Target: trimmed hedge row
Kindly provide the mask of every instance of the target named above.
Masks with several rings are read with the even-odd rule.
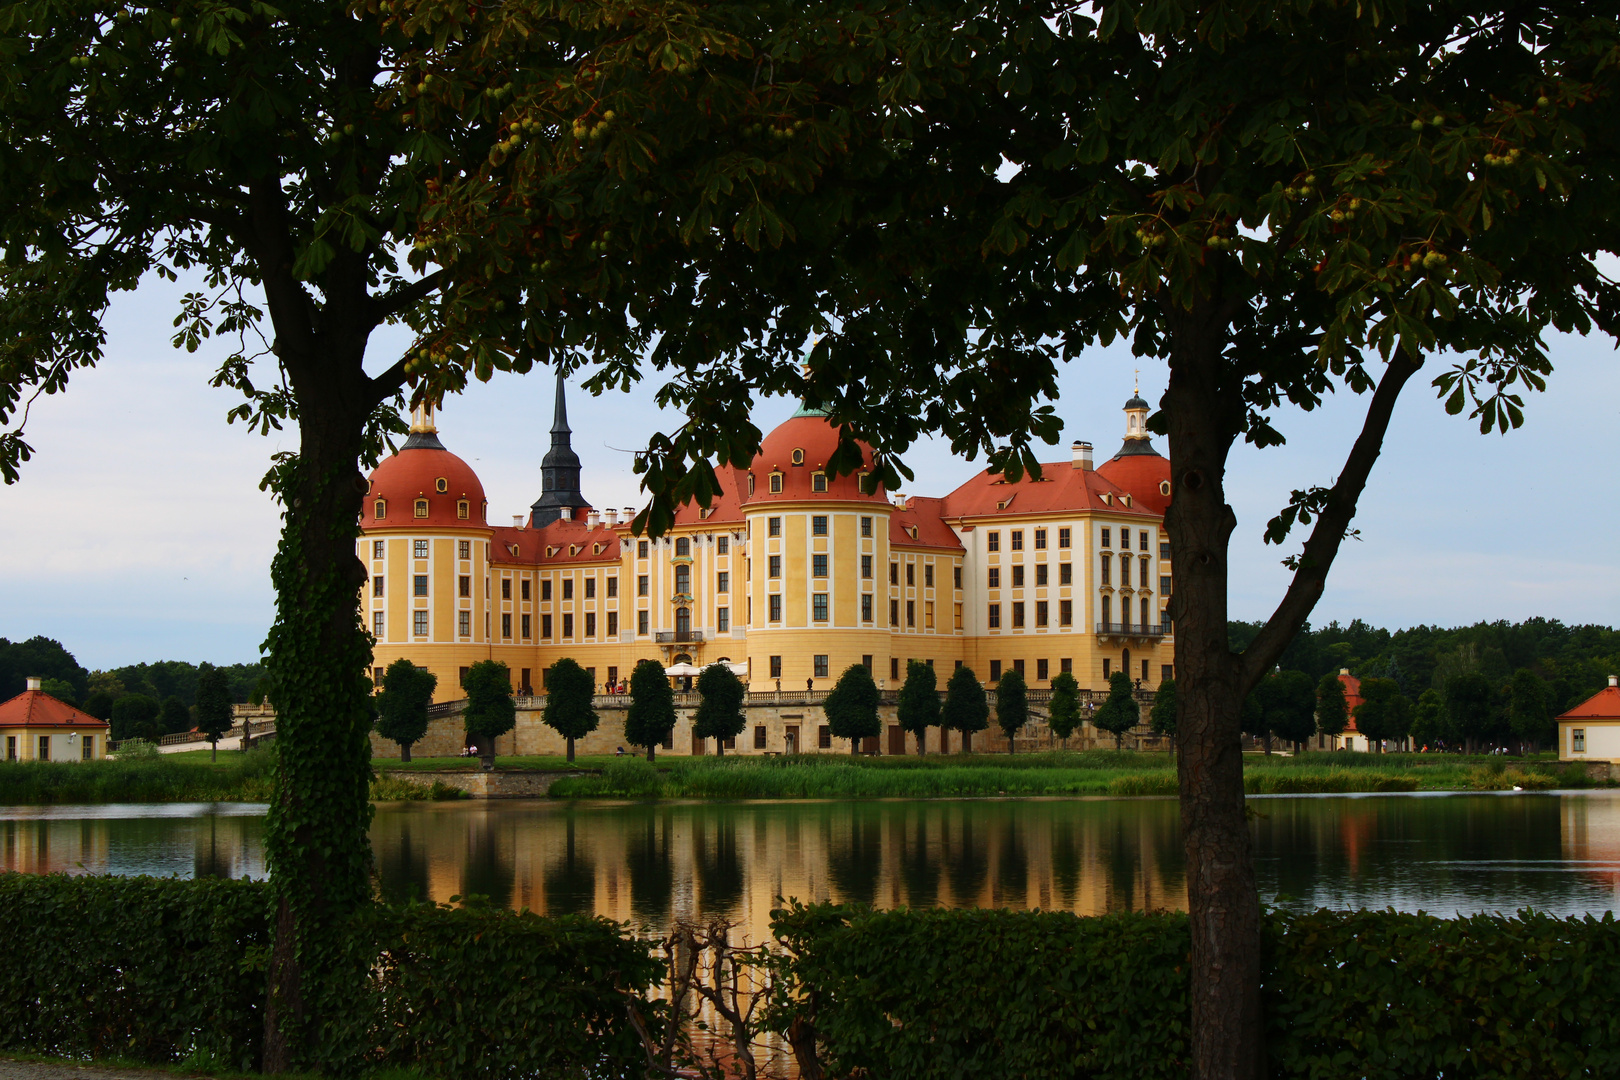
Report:
[[[829,1075],[922,1080],[1068,1077],[1182,1080],[1187,1074],[1189,924],[1181,914],[1124,914],[1085,919],[1063,914],[975,910],[877,911],[821,904],[776,912],[775,929],[789,950],[784,973],[797,990],[799,1019],[815,1025]],[[1379,1080],[1616,1076],[1620,1069],[1620,926],[1613,919],[1479,916],[1454,920],[1392,912],[1322,912],[1306,915],[1268,914],[1264,967],[1268,1054],[1271,1076]]]
[[[349,938],[355,996],[342,1013],[320,1017],[317,1063],[323,1072],[346,1076],[369,1066],[399,1065],[438,1075],[499,1078],[632,1075],[644,1056],[628,1021],[623,992],[644,997],[662,972],[647,946],[607,920],[576,916],[549,918],[488,908],[452,908],[415,904],[366,908],[355,918]],[[251,1070],[259,1065],[267,978],[269,890],[263,882],[11,874],[0,875],[0,1047],[76,1058],[108,1056],[158,1063],[189,1061],[198,1067]]]

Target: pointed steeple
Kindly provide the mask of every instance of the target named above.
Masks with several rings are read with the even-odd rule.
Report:
[[[1142,455],[1147,456],[1161,456],[1151,443],[1151,435],[1146,426],[1147,419],[1151,409],[1150,403],[1140,395],[1139,380],[1132,396],[1126,403],[1124,410],[1126,417],[1126,430],[1122,447],[1115,457]]]
[[[542,461],[542,495],[531,507],[531,526],[542,527],[560,519],[566,508],[576,518],[591,507],[580,492],[581,464],[571,445],[571,431],[567,419],[564,375],[559,367],[556,380],[554,418],[551,430],[551,446]]]

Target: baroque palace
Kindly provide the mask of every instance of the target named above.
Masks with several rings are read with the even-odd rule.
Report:
[[[430,410],[417,411],[408,441],[370,477],[359,552],[371,575],[361,605],[376,642],[375,675],[400,656],[437,674],[439,703],[460,699],[459,680],[471,664],[488,658],[506,662],[520,698],[513,752],[553,752],[536,723],[544,669],[566,655],[592,672],[611,711],[636,662],[649,657],[668,665],[726,662],[749,684],[750,726],[736,748],[755,753],[831,749],[816,702],[849,664],[866,663],[882,689],[897,690],[912,658],[935,666],[941,690],[954,668],[966,664],[990,687],[1009,669],[1022,672],[1036,701],[1061,671],[1100,696],[1111,673],[1123,670],[1144,690],[1170,675],[1170,557],[1161,522],[1170,498],[1170,470],[1145,429],[1150,406],[1138,394],[1126,402],[1124,442],[1113,458],[1094,466],[1091,443],[1075,442],[1070,460],[1044,464],[1042,477],[1009,483],[984,471],[944,497],[891,496],[864,471],[838,477],[823,470],[838,437],[823,413],[803,408],[767,435],[750,467],[721,471],[721,494],[710,507],[684,506],[666,537],[632,536],[633,509],[598,509],[583,494],[559,377],[550,449],[543,459],[541,497],[510,526],[490,525],[484,491],[474,471],[441,443]],[[603,713],[601,729],[581,750],[601,753],[623,743],[622,720]],[[684,718],[671,744],[703,753]],[[454,752],[430,736],[418,752]],[[887,753],[900,751],[899,728],[891,726]],[[377,741],[378,754],[398,753],[393,744]]]

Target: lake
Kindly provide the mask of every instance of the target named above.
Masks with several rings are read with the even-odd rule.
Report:
[[[1038,908],[1089,914],[1126,909],[1185,908],[1186,894],[1177,805],[1171,798],[1010,800],[677,802],[637,803],[526,801],[380,804],[372,831],[379,888],[389,898],[481,895],[498,904],[542,912],[594,912],[657,930],[677,918],[723,916],[758,940],[779,897],[897,905]],[[1558,914],[1600,913],[1620,908],[1620,791],[1597,792],[1255,797],[1253,823],[1262,895],[1291,907],[1389,907],[1445,914],[1536,909]],[[31,872],[262,876],[262,806],[234,804],[0,807],[0,867]]]

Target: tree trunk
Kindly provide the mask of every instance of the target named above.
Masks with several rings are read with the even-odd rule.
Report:
[[[1015,734],[1009,731],[1007,735],[1009,744],[1008,751],[1009,755],[1015,753]]]
[[[655,744],[650,741],[646,748],[646,759],[648,763],[653,763],[655,759]]]
[[[575,739],[572,737],[567,737],[566,742],[566,761],[571,764],[575,762]]]
[[[962,731],[962,753],[965,754],[971,752],[971,732],[967,731]]]
[[[210,740],[211,748],[211,763],[217,763],[217,738],[215,738]]]
[[[319,1055],[347,1055],[347,1048],[328,1046],[315,1027],[319,1019],[341,1009],[359,988],[348,986],[342,935],[349,914],[370,896],[369,802],[371,702],[360,677],[372,661],[368,638],[360,623],[356,597],[367,576],[355,549],[365,478],[356,470],[370,404],[360,387],[343,383],[346,371],[365,383],[360,366],[364,335],[352,357],[327,341],[321,365],[287,363],[300,401],[298,459],[278,467],[277,489],[285,507],[283,533],[271,572],[277,595],[277,618],[267,638],[269,672],[277,731],[275,786],[265,826],[265,851],[274,902],[263,1068],[265,1072],[318,1071]]]
[[[407,764],[411,762],[411,747],[412,743],[406,742],[401,744],[402,758],[402,764]]]

